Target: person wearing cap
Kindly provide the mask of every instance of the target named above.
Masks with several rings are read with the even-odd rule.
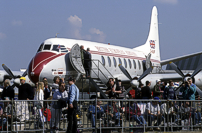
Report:
[[[79,90],[75,84],[73,83],[75,82],[74,78],[70,77],[69,76],[68,82],[70,86],[68,96],[68,121],[69,119],[68,127],[66,133],[76,133],[77,131],[77,119],[76,115],[77,107],[77,103],[79,99]]]
[[[54,94],[52,100],[59,100],[57,101],[53,101],[51,104],[52,109],[51,110],[51,118],[50,125],[51,129],[53,129],[58,130],[59,128],[59,124],[62,113],[62,108],[66,107],[67,103],[66,103],[68,96],[66,91],[65,90],[65,83],[61,80],[60,79],[59,85],[59,89],[56,89]]]
[[[157,81],[156,79],[156,85],[154,86],[153,93],[153,97],[159,97],[161,100],[163,97],[163,92],[165,91],[162,91],[160,86],[161,82],[162,81],[158,79]]]
[[[23,100],[23,102],[20,102],[22,101],[16,103],[16,108],[17,106],[16,112],[18,113],[16,113],[20,120],[21,118],[21,121],[28,120],[29,120],[29,111],[28,109],[29,105],[27,101],[27,100],[31,100],[34,99],[34,89],[29,85],[31,84],[26,83],[26,79],[25,77],[21,77],[20,80],[21,85],[17,88],[20,88],[18,89],[19,91],[18,96],[18,100]]]
[[[10,80],[8,79],[7,78],[4,82],[4,89],[3,89],[1,97],[2,97],[2,100],[6,100],[6,97],[8,97],[10,101],[11,100],[14,99],[14,91],[13,87],[10,86]]]
[[[25,77],[21,77],[20,80],[21,85],[19,87],[18,100],[30,100],[34,98],[34,91],[33,88],[29,85],[31,84],[26,83],[26,78]]]
[[[142,99],[151,99],[151,91],[150,87],[151,83],[148,81],[146,81],[146,86],[141,89],[141,93]]]

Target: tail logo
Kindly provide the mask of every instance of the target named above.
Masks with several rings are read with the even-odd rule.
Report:
[[[153,40],[148,41],[150,42],[150,49],[151,47],[150,52],[154,54],[155,52],[155,41]]]

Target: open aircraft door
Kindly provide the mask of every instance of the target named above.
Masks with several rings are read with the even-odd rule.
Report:
[[[75,44],[71,49],[70,53],[69,54],[70,61],[73,67],[77,72],[83,74],[81,75],[85,75],[85,71],[83,66],[81,57],[80,46],[77,44]]]

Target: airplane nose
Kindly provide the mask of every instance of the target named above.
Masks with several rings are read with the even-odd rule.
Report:
[[[33,58],[29,64],[28,69],[28,75],[31,81],[34,83],[38,82],[40,77],[41,72],[43,69],[50,61],[59,56],[60,55],[54,54],[56,53],[46,52],[40,52],[36,54],[34,58]]]

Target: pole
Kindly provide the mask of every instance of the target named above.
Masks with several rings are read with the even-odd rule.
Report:
[[[95,99],[95,133],[97,133],[97,123],[96,125],[97,119],[97,96]]]
[[[12,101],[11,106],[12,104],[11,113],[11,133],[13,132],[13,99],[12,97]],[[8,127],[7,126],[7,128],[8,128]]]

